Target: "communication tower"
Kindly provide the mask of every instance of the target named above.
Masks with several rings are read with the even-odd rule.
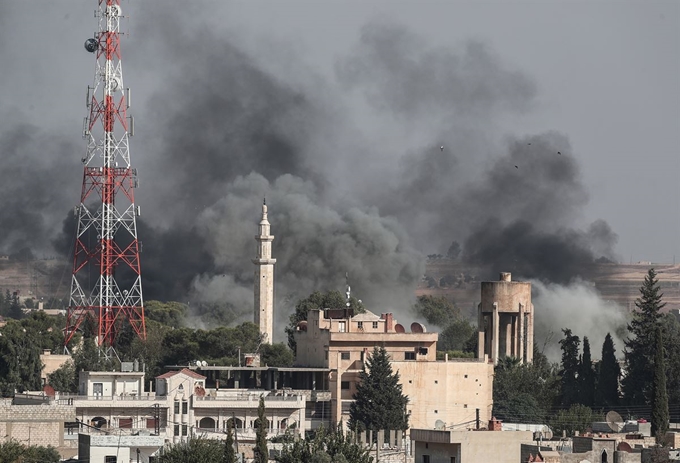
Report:
[[[123,84],[120,38],[120,25],[122,14],[119,0],[98,0],[98,7],[95,13],[98,23],[98,30],[92,38],[86,40],[85,49],[96,57],[94,85],[87,88],[86,105],[89,111],[84,121],[83,136],[88,143],[83,159],[84,169],[80,204],[75,208],[77,227],[75,239],[70,297],[65,334],[65,346],[70,341],[85,319],[92,316],[97,326],[97,344],[104,349],[113,349],[116,335],[124,323],[128,323],[140,338],[146,339],[139,252],[140,248],[137,234],[136,219],[140,212],[134,201],[134,190],[137,186],[137,171],[130,165],[129,138],[134,132],[133,119],[126,114],[130,103],[130,92]]]

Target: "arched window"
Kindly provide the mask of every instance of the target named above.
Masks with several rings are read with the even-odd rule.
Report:
[[[601,455],[601,463],[608,463],[608,457],[607,450],[605,449],[603,449]]]

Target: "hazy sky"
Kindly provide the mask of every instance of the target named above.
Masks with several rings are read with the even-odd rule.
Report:
[[[619,237],[616,251],[621,260],[668,262],[680,254],[680,188],[678,180],[680,169],[680,2],[563,1],[505,2],[422,1],[261,1],[235,2],[194,0],[183,15],[187,2],[160,0],[123,0],[123,11],[131,16],[124,26],[131,34],[123,39],[125,85],[132,87],[138,134],[132,146],[132,162],[148,170],[154,167],[145,163],[143,149],[156,141],[144,140],[144,129],[155,115],[145,106],[165,80],[182,68],[181,60],[153,57],[154,48],[139,42],[143,40],[176,42],[205,38],[204,48],[220,46],[210,39],[216,34],[228,36],[239,48],[254,56],[260,66],[285,80],[335,86],[337,62],[357,47],[363,27],[374,22],[405,26],[432,50],[457,48],[470,39],[485,43],[506,68],[524,75],[535,83],[536,95],[527,111],[504,113],[496,118],[493,138],[522,137],[553,130],[567,136],[590,198],[580,214],[576,227],[604,218]],[[0,121],[6,127],[14,122],[28,123],[74,143],[73,159],[63,159],[67,175],[63,176],[66,206],[77,203],[82,172],[79,162],[85,144],[79,137],[85,112],[85,88],[92,83],[93,57],[84,50],[83,43],[97,27],[92,14],[96,0],[18,0],[0,2]],[[375,143],[389,143],[387,131],[381,129],[384,120],[365,121],[363,137],[369,140],[375,123]],[[166,16],[169,11],[187,24],[187,29],[154,27],[155,13]],[[39,146],[48,165],[52,140],[48,134]],[[30,166],[26,166],[24,181],[31,182]],[[143,206],[145,190],[139,189],[138,200]],[[437,54],[429,55],[436,67]]]

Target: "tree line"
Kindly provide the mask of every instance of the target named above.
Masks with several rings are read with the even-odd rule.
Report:
[[[602,344],[600,360],[593,363],[590,342],[587,337],[580,338],[568,328],[564,328],[559,343],[562,354],[560,364],[550,364],[542,353],[534,345],[534,363],[524,365],[511,358],[501,358],[495,370],[493,415],[508,422],[548,423],[557,432],[586,431],[594,420],[604,420],[604,412],[614,409],[623,411],[627,418],[644,418],[651,421],[653,435],[659,438],[669,429],[669,403],[680,404],[680,323],[673,315],[660,311],[664,306],[656,272],[650,268],[640,289],[640,296],[635,302],[637,309],[627,325],[627,335],[623,348],[623,375],[611,334],[607,334]]]

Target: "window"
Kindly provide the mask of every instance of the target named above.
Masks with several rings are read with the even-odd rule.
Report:
[[[350,382],[348,381],[341,381],[341,389],[344,390],[349,390],[350,388]]]
[[[416,356],[415,357],[415,352],[405,352],[405,360],[415,360]]]
[[[363,323],[364,322],[360,321],[358,323],[358,328],[359,330],[363,330]]]
[[[103,383],[93,383],[93,393],[95,397],[99,397],[103,395]]]
[[[174,412],[175,414],[179,414],[180,412],[180,405],[179,401],[175,401],[174,404]]]
[[[325,352],[325,358],[327,361],[329,357],[329,353],[327,349]]]
[[[105,456],[105,458],[104,463],[117,463],[117,458],[114,454],[113,456]]]
[[[174,424],[174,436],[179,436],[180,434],[180,426],[176,424],[175,426]]]
[[[187,425],[182,425],[182,436],[187,436],[188,434],[188,429]]]
[[[422,463],[430,463],[430,456],[428,455],[423,455]]]
[[[345,321],[341,321],[339,322],[338,323],[338,332],[342,333],[346,332],[346,323]]]
[[[132,427],[132,418],[119,418],[119,427],[125,429],[131,429]]]
[[[374,329],[378,329],[378,323],[379,322],[375,321],[373,322],[372,323],[372,328]]]
[[[420,347],[418,350],[420,355],[427,355],[428,353],[428,348]]]
[[[456,457],[450,457],[450,463],[456,463]]]
[[[156,425],[156,419],[154,418],[147,418],[146,421],[146,428],[149,429],[155,429]]]
[[[350,352],[341,352],[341,359],[344,360],[349,360],[350,358]]]
[[[188,402],[186,401],[182,401],[182,414],[187,414],[188,412]]]

